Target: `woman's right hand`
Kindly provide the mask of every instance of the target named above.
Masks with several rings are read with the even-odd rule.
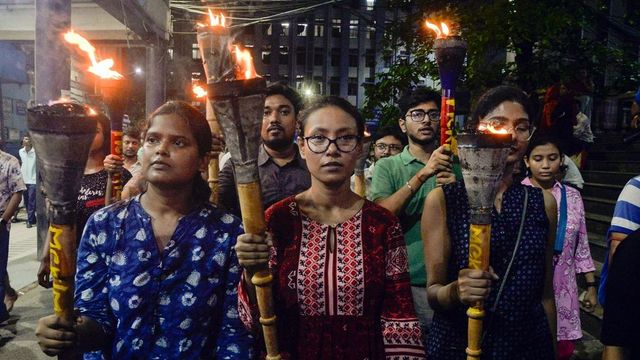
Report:
[[[466,268],[459,271],[457,283],[457,291],[460,302],[469,306],[479,301],[481,301],[487,298],[491,291],[492,281],[498,280],[498,276],[494,273],[492,269],[485,271],[477,269],[470,269]]]
[[[269,250],[272,245],[271,236],[268,232],[266,236],[251,234],[243,234],[238,236],[236,246],[235,244],[235,249],[239,262],[239,264],[245,268],[249,268],[262,267],[267,265],[269,258]]]
[[[42,351],[49,356],[54,356],[66,351],[75,347],[76,337],[76,332],[73,324],[67,322],[61,318],[55,315],[50,315],[39,319],[35,333],[38,339],[38,343]]]

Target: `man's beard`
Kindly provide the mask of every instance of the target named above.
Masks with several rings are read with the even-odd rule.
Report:
[[[282,151],[288,149],[293,143],[293,139],[283,138],[276,138],[272,139],[263,139],[263,144],[269,148],[276,151]]]
[[[409,139],[414,143],[421,146],[426,146],[434,144],[436,141],[436,136],[434,131],[434,135],[431,138],[427,139],[420,139],[414,136],[413,134],[407,133]]]
[[[123,156],[126,158],[133,158],[137,157],[137,151],[135,152],[129,153],[125,151],[124,153],[123,151]]]

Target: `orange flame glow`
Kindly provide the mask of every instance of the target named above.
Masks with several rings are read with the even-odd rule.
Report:
[[[207,96],[207,90],[205,90],[202,86],[195,84],[193,84],[192,88],[194,95],[195,93],[196,98],[201,98]]]
[[[65,41],[77,46],[88,55],[91,65],[87,70],[103,79],[119,79],[123,78],[123,75],[111,69],[115,62],[110,58],[99,61],[96,56],[96,50],[88,40],[71,30],[64,34]]]
[[[48,106],[51,106],[55,104],[66,103],[70,103],[71,101],[70,99],[63,96],[56,100],[52,100],[48,101]]]
[[[441,22],[439,28],[436,24],[432,23],[428,20],[426,20],[426,26],[430,29],[435,32],[436,36],[437,39],[441,39],[445,38],[450,35],[449,34],[450,32],[449,28],[445,22]]]
[[[237,45],[234,45],[234,50],[235,58],[237,66],[236,75],[236,80],[245,80],[254,78],[258,77],[257,73],[254,66],[252,57],[249,50],[244,49]]]
[[[225,16],[221,13],[214,15],[210,8],[209,10],[208,8],[209,20],[209,26],[215,27],[218,26],[222,27],[226,27],[226,20]],[[199,27],[205,27],[208,26],[202,23],[197,23],[198,28]]]
[[[508,134],[509,132],[506,128],[502,128],[500,129],[496,128],[493,124],[488,124],[481,123],[478,127],[478,131],[485,133],[500,134]]]
[[[94,116],[98,114],[97,113],[93,108],[89,107],[88,108],[88,113],[90,116]]]

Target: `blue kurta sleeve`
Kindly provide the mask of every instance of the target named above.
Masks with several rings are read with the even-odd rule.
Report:
[[[238,294],[237,290],[241,277],[242,270],[238,262],[237,256],[232,247],[235,245],[237,235],[242,232],[239,226],[239,233],[231,235],[229,241],[229,253],[228,270],[225,285],[225,293],[223,305],[223,315],[219,334],[216,345],[216,359],[253,359],[253,337],[245,327],[240,318],[238,311]]]
[[[108,270],[107,259],[110,254],[105,251],[105,244],[114,237],[109,232],[107,211],[101,210],[93,215],[87,223],[80,242],[77,257],[77,269],[75,281],[75,307],[79,309],[81,315],[88,317],[100,324],[107,336],[112,337],[114,333],[115,319],[110,309],[108,293]]]

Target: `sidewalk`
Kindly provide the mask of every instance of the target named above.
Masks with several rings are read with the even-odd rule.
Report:
[[[18,223],[11,223],[8,270],[11,286],[19,292],[19,297],[14,306],[8,325],[0,327],[0,359],[22,360],[45,359],[51,359],[42,353],[36,341],[35,330],[39,318],[52,313],[52,290],[40,288],[36,282],[36,275],[39,265],[36,256],[36,227],[26,228],[26,223],[23,221]]]

